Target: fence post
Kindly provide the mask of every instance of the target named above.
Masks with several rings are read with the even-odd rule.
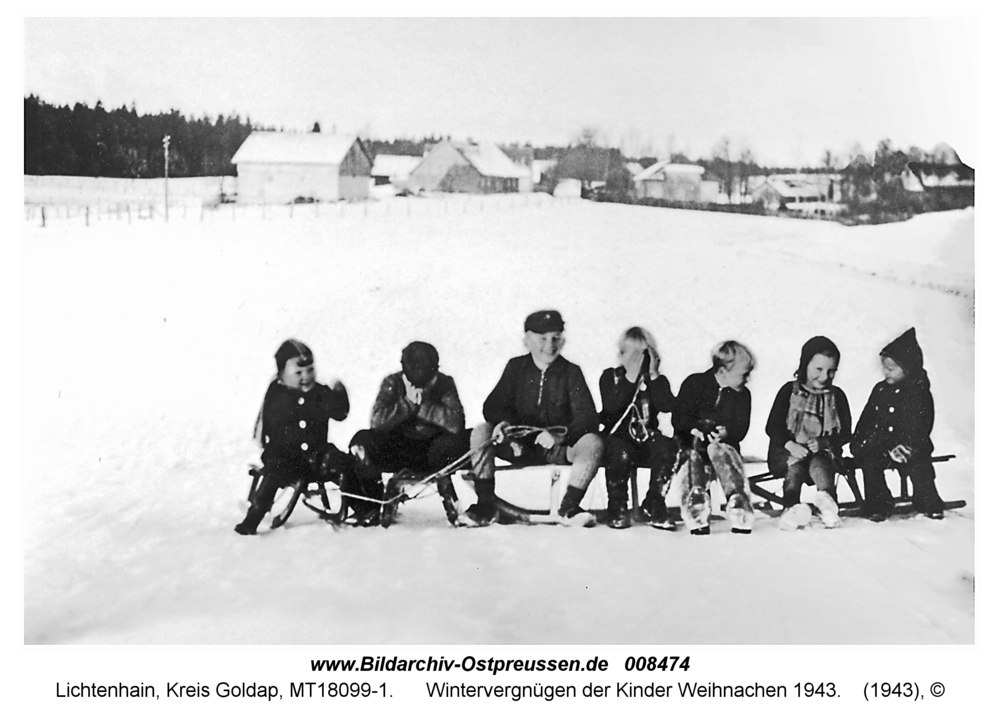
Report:
[[[46,220],[45,209],[44,204],[41,208],[41,224],[42,228],[45,228],[46,224]]]
[[[85,226],[89,227],[90,223],[90,213],[89,206],[88,204],[85,208]]]

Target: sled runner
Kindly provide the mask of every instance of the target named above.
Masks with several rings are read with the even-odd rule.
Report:
[[[845,502],[840,505],[841,514],[849,516],[860,513],[863,503],[863,498],[856,474],[860,467],[853,458],[845,458],[842,467],[838,470],[837,474],[845,478],[854,497],[853,501]],[[748,477],[749,486],[754,495],[764,500],[768,505],[780,510],[783,504],[782,499],[779,495],[765,488],[760,484],[779,479],[770,472],[761,474]],[[912,499],[910,494],[908,481],[905,476],[900,475],[900,488],[899,495],[894,498],[898,513],[905,513],[908,508],[912,508]],[[966,506],[966,500],[957,500],[944,503],[945,509],[956,509]],[[936,463],[946,462],[955,459],[955,455],[932,456],[929,462]]]
[[[386,483],[384,496],[381,500],[346,492],[336,483],[303,479],[282,489],[274,501],[271,529],[276,529],[284,525],[300,502],[324,520],[334,525],[346,525],[353,524],[346,497],[378,505],[378,523],[387,528],[394,521],[399,505],[408,500],[424,496],[431,488],[436,488],[442,497],[446,515],[452,524],[457,524],[457,497],[450,479],[451,475],[467,466],[471,453],[467,454],[440,471],[422,476],[409,470],[403,470],[391,476]],[[261,479],[261,466],[251,465],[249,470],[252,480],[248,500],[252,501]],[[331,497],[336,499],[337,509],[333,508]]]

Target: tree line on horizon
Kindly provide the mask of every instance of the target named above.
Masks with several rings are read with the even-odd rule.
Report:
[[[248,116],[186,117],[177,110],[155,114],[138,114],[134,106],[107,110],[99,100],[93,108],[81,103],[56,107],[32,94],[24,98],[24,174],[135,178],[158,178],[164,175],[163,136],[170,135],[169,174],[174,177],[237,175],[231,159],[252,131],[275,129],[254,124]],[[658,161],[656,157],[627,158],[620,150],[599,146],[597,129],[585,126],[580,134],[565,146],[540,146],[514,144],[501,147],[511,155],[522,156],[528,148],[533,159],[559,161],[558,176],[588,181],[606,181],[625,189],[631,177],[624,164],[635,161],[645,168]],[[731,195],[745,192],[749,177],[757,174],[835,171],[832,153],[826,152],[818,168],[767,167],[758,163],[751,149],[733,150],[728,139],[723,136],[708,159],[692,159],[679,153],[671,153],[670,162],[697,164],[719,180],[724,192]],[[370,139],[365,142],[372,157],[378,154],[421,156],[430,147],[448,137],[432,135],[420,138]],[[875,164],[927,158],[915,156],[916,147],[905,153],[892,147],[890,140],[882,140],[875,154]],[[313,132],[322,131],[318,122],[313,125]]]

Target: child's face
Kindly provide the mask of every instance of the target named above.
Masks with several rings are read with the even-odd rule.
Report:
[[[838,368],[838,363],[834,358],[820,354],[816,354],[809,362],[806,367],[805,384],[810,388],[814,390],[823,390],[827,388],[832,384]]]
[[[618,347],[618,359],[620,365],[627,368],[634,365],[640,367],[644,358],[643,354],[647,347],[645,343],[631,339],[626,339],[619,342]]]
[[[315,364],[311,362],[305,365],[300,365],[300,359],[296,358],[292,358],[286,362],[279,379],[282,384],[291,389],[307,392],[313,388],[315,384]]]
[[[524,343],[537,365],[548,366],[558,357],[564,344],[564,340],[561,332],[555,331],[544,333],[535,333],[529,330],[525,334]]]
[[[901,383],[906,377],[905,371],[890,356],[882,356],[881,361],[883,374],[887,383],[892,384]]]
[[[738,391],[743,389],[747,382],[751,371],[748,360],[744,358],[739,358],[729,367],[722,366],[717,371],[715,375],[720,386],[724,388],[728,387]]]

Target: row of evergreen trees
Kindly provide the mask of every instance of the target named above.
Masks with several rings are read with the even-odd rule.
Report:
[[[73,106],[53,106],[32,95],[24,98],[24,174],[138,178],[162,177],[164,173],[163,137],[170,135],[170,175],[175,177],[236,175],[231,159],[253,128],[249,118],[242,120],[239,116],[197,119],[184,117],[176,109],[168,113],[139,115],[134,108],[123,107],[107,111],[99,101],[93,109],[79,102]]]

